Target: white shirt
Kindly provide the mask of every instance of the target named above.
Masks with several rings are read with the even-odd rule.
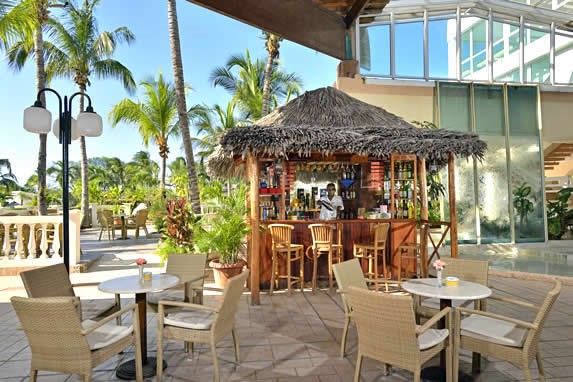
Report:
[[[320,198],[321,205],[320,218],[322,220],[333,220],[337,218],[338,206],[342,210],[344,210],[343,200],[340,196],[334,195],[331,201],[328,196],[324,196]],[[332,211],[325,207],[325,203],[330,205],[332,207]]]

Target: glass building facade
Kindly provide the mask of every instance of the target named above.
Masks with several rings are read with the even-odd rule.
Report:
[[[539,96],[537,86],[470,84],[439,82],[436,89],[439,114],[439,127],[452,130],[477,133],[489,146],[484,160],[459,160],[456,164],[456,203],[458,223],[458,238],[461,243],[540,242],[545,240],[545,231],[542,186],[543,171],[540,144],[540,131],[538,109]]]

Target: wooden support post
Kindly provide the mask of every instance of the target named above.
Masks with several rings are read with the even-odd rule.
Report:
[[[418,159],[418,168],[420,191],[420,195],[421,203],[420,210],[421,214],[420,216],[422,220],[427,221],[428,219],[428,200],[426,172],[426,163],[425,159]]]
[[[455,158],[454,153],[449,153],[448,164],[448,177],[449,199],[450,223],[450,237],[451,257],[456,258],[458,257],[458,251],[457,228],[457,222],[455,200]]]
[[[287,219],[286,212],[286,175],[288,164],[288,162],[284,161],[283,164],[283,170],[280,176],[280,184],[279,186],[281,190],[282,195],[279,201],[279,210],[280,216],[276,218],[280,220],[285,219]]]
[[[249,266],[251,272],[250,276],[251,280],[251,305],[260,305],[260,287],[259,280],[260,276],[259,272],[260,266],[260,240],[259,217],[259,164],[257,159],[253,154],[249,153],[246,159],[246,167],[248,176],[249,184],[250,214],[251,236],[249,260],[250,258],[250,262]]]

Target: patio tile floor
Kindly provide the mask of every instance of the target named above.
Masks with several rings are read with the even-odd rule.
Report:
[[[309,291],[302,294],[298,292],[289,297],[280,292],[271,297],[262,293],[260,306],[250,306],[250,297],[247,292],[242,297],[237,315],[237,327],[242,362],[235,364],[231,338],[226,338],[218,346],[222,381],[352,381],[357,345],[356,329],[351,327],[348,340],[348,356],[341,359],[338,354],[344,316],[339,296],[320,291],[313,295]],[[573,324],[570,319],[573,312],[573,287],[566,285],[547,322],[540,346],[545,364],[548,381],[573,381]],[[30,363],[30,351],[23,332],[16,330],[17,319],[9,304],[5,302],[0,305],[0,381],[27,381]],[[165,348],[165,357],[169,366],[164,373],[164,381],[211,381],[213,376],[211,353],[206,345],[196,345],[193,354],[184,354],[182,342],[168,341]],[[524,298],[533,302],[540,302],[551,283],[493,277],[491,283],[498,295]],[[481,374],[475,376],[475,381],[523,381],[522,369],[508,363],[487,358],[483,363],[484,368]],[[362,381],[408,381],[412,379],[411,373],[398,369],[388,376],[384,376],[381,363],[366,359],[362,368]],[[115,368],[123,361],[134,356],[132,348],[96,368],[93,377],[93,381],[116,381]],[[80,377],[47,372],[40,372],[39,381],[80,381]],[[152,354],[156,344],[156,315],[148,313],[149,345]],[[462,352],[460,369],[470,372],[470,355]],[[508,312],[499,303],[491,302],[488,306],[489,310],[502,313]],[[219,295],[208,295],[205,299],[206,304],[215,305],[221,300]],[[527,311],[515,310],[509,314],[526,319],[532,319]],[[133,301],[125,298],[124,305]]]

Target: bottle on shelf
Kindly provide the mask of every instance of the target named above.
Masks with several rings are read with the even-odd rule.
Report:
[[[408,219],[413,219],[414,217],[414,210],[413,203],[414,202],[410,201],[408,203]]]
[[[402,207],[402,218],[404,219],[408,218],[408,205],[406,200],[403,200]]]

